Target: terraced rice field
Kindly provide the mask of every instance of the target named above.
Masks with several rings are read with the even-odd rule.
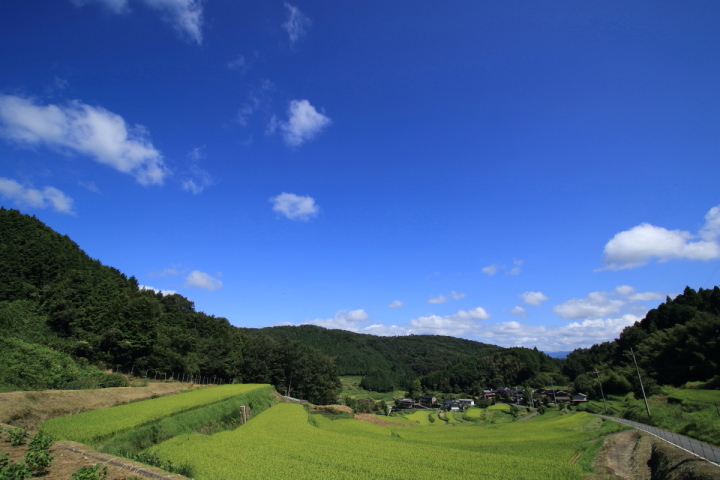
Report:
[[[228,480],[277,478],[310,479],[402,479],[413,478],[513,480],[520,478],[540,478],[554,480],[582,479],[581,468],[570,463],[583,449],[586,441],[612,430],[616,424],[598,422],[596,418],[586,413],[558,414],[538,416],[524,422],[496,425],[439,428],[435,426],[381,426],[349,419],[331,420],[319,415],[309,415],[302,406],[293,404],[277,404],[238,429],[209,436],[196,434],[178,436],[150,449],[161,457],[174,463],[191,465],[197,480]]]
[[[161,419],[175,414],[244,394],[257,389],[266,388],[272,388],[268,385],[256,384],[237,384],[203,388],[170,396],[164,397],[98,410],[94,410],[78,414],[48,420],[41,425],[41,429],[57,439],[70,440],[91,445],[120,433]]]

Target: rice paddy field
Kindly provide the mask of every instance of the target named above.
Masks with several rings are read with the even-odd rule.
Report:
[[[41,424],[41,429],[55,438],[93,445],[122,433],[185,412],[247,394],[253,391],[263,389],[268,391],[272,389],[269,385],[253,384],[239,384],[203,388],[174,395],[98,410],[93,410],[73,415],[51,419]]]
[[[378,425],[351,419],[332,420],[325,416],[309,414],[302,405],[280,403],[272,407],[237,429],[210,435],[194,434],[177,436],[148,450],[173,463],[190,465],[196,480],[226,480],[279,478],[310,479],[403,479],[412,478],[517,480],[518,478],[571,479],[581,480],[584,476],[580,466],[573,462],[587,447],[588,441],[623,427],[582,412],[563,415],[556,411],[524,421],[495,425],[458,424],[446,427],[445,422],[436,421],[437,425]]]

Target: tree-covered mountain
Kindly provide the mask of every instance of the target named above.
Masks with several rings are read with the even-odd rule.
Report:
[[[659,383],[678,386],[690,381],[718,382],[720,371],[720,289],[716,286],[712,289],[700,289],[696,291],[689,287],[674,299],[667,298],[666,302],[649,311],[644,319],[624,329],[617,340],[570,352],[563,366],[563,373],[574,380],[575,389],[588,393],[599,394],[598,374],[605,392],[622,394],[632,390],[640,396],[640,386],[631,354],[631,348],[640,369],[646,391],[655,392]]]
[[[25,365],[39,377],[32,381],[22,381],[33,375],[7,375],[0,377],[0,388],[49,388],[70,387],[85,378],[85,386],[102,386],[101,378],[87,372],[87,368],[102,368],[143,371],[150,375],[184,375],[220,379],[224,381],[248,381],[273,383],[279,391],[321,403],[333,401],[340,385],[333,359],[310,347],[291,341],[278,342],[268,337],[250,338],[226,320],[196,311],[192,302],[178,294],[168,295],[140,289],[137,280],[88,257],[72,240],[55,232],[37,219],[14,210],[0,209],[0,327],[4,337],[18,340],[3,343],[0,352],[0,369],[17,369],[29,359],[35,359],[34,365]],[[42,359],[48,358],[67,366],[61,375],[42,381]]]
[[[270,327],[259,329],[246,329],[249,334],[262,334],[277,339],[291,339],[318,349],[326,354],[337,358],[338,367],[341,375],[363,375],[361,386],[370,390],[387,391],[398,389],[410,390],[418,378],[423,389],[429,391],[462,392],[476,392],[484,388],[519,384],[535,378],[546,372],[558,372],[561,363],[536,350],[521,348],[507,349],[479,342],[447,336],[421,335],[382,337],[339,330],[329,330],[316,325]]]

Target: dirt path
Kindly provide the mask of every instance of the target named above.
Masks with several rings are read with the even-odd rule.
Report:
[[[161,396],[174,394],[190,388],[190,384],[175,382],[170,383],[152,383],[144,387],[123,387],[89,390],[18,391],[14,392],[0,393],[0,422],[31,430],[36,430],[40,423],[50,418],[91,410],[98,409]]]
[[[646,435],[635,430],[628,430],[607,436],[603,445],[598,452],[594,464],[595,471],[599,478],[619,478],[627,480],[643,480],[650,479],[651,472],[647,463],[651,456],[652,440]]]

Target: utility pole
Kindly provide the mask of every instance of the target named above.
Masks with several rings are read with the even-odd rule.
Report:
[[[602,384],[600,380],[599,373],[596,368],[596,370],[593,372],[597,375],[599,386],[600,386],[601,394],[603,400],[604,410],[604,411],[607,416],[607,409],[603,391],[602,386]]]
[[[627,356],[632,356],[633,360],[635,364],[637,373],[645,403],[648,416],[650,418],[651,416],[647,399],[642,381],[639,370],[634,353],[632,347],[631,349],[630,348],[631,352],[630,354],[624,354]]]

